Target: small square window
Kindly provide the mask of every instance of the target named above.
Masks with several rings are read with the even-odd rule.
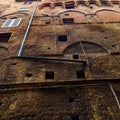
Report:
[[[77,78],[85,78],[85,74],[84,70],[78,70],[80,71],[76,71],[76,74]]]
[[[67,36],[65,35],[59,35],[58,37],[58,41],[65,42],[67,41]]]
[[[65,16],[69,16],[69,14],[65,14]]]
[[[74,103],[74,97],[70,97],[69,99],[69,103]]]
[[[69,3],[65,5],[65,8],[68,9],[74,9],[75,7],[74,8],[74,3]]]
[[[45,22],[46,25],[50,24],[49,20],[48,22]]]
[[[73,59],[79,59],[79,58],[78,54],[74,54],[73,57]]]
[[[54,72],[46,72],[45,77],[47,79],[54,79]]]
[[[27,73],[26,76],[27,77],[29,78],[32,77],[32,73]]]
[[[0,33],[0,42],[7,43],[8,42],[10,38],[12,33]]]

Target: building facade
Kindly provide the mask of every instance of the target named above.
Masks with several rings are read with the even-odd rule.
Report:
[[[120,44],[120,0],[44,0],[39,1],[11,0],[1,0],[0,3],[0,76],[0,119],[3,120],[120,120]]]

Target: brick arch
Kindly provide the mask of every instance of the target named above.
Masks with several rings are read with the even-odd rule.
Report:
[[[100,22],[119,22],[120,20],[120,12],[118,11],[106,9],[104,9],[96,11],[96,14],[100,20]],[[106,17],[106,15],[107,15],[107,16]]]
[[[101,9],[95,12],[96,15],[98,12],[105,11],[109,11],[113,12],[120,13],[120,11],[113,10],[109,9]]]
[[[0,17],[1,18],[8,17],[9,19],[9,16],[18,15],[20,15],[26,17],[26,15],[30,15],[27,13],[9,13],[11,14],[7,14]],[[22,18],[23,18],[23,17],[22,16]]]
[[[74,23],[86,23],[87,22],[86,13],[76,10],[63,10],[65,11],[61,11],[59,14],[61,20],[64,19],[70,18],[74,19]],[[69,14],[67,17],[66,14]],[[63,22],[62,20],[61,23]]]
[[[63,54],[82,54],[83,52],[82,48],[83,47],[86,54],[93,53],[108,53],[107,49],[106,49],[100,45],[92,42],[86,41],[79,41],[79,42],[76,42],[68,46],[64,49]],[[82,43],[82,47],[81,46],[80,42]]]
[[[64,8],[64,6],[63,2],[55,2],[54,4],[53,2],[53,7],[60,6],[63,8]]]
[[[72,10],[63,10],[58,13],[58,15],[61,15],[62,13],[69,12],[77,12],[82,14],[86,16],[88,14],[79,10],[75,10],[71,9]]]

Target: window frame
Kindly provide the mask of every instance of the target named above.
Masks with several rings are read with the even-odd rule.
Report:
[[[4,28],[11,27],[15,27],[19,25],[22,19],[23,18],[19,18],[15,19],[7,19],[3,24],[1,27]],[[19,20],[17,24],[18,25],[14,25],[14,24],[16,20]],[[6,24],[9,20],[10,22],[6,27]]]

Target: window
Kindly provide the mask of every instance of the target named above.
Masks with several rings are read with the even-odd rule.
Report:
[[[101,3],[103,6],[110,6],[109,2],[108,1],[104,1],[102,0]]]
[[[0,42],[8,42],[10,38],[12,33],[0,33]]]
[[[27,73],[26,76],[27,77],[29,78],[32,77],[32,73]]]
[[[65,35],[59,35],[58,37],[58,41],[65,42],[67,41],[67,36]]]
[[[74,19],[72,18],[63,18],[63,23],[66,24],[74,23]]]
[[[51,23],[48,21],[44,23],[47,25]]]
[[[20,12],[28,12],[29,10],[29,8],[21,8],[17,11]]]
[[[65,14],[65,16],[69,16],[69,14]]]
[[[79,59],[79,58],[78,54],[74,54],[76,55],[73,55],[73,59]]]
[[[49,71],[51,72],[46,72],[45,77],[47,79],[54,79],[54,72]]]
[[[74,9],[74,3],[73,2],[69,2],[65,4],[65,8],[68,9]]]
[[[85,74],[84,70],[78,70],[80,71],[76,71],[77,78],[85,78]]]
[[[62,8],[62,2],[58,2],[53,5],[57,6],[61,6]]]
[[[2,106],[2,102],[0,102],[0,106]]]
[[[69,103],[74,103],[74,97],[70,97],[69,99]]]
[[[21,21],[21,18],[16,18],[18,19],[10,19],[6,20],[2,26],[3,27],[14,27],[19,25]]]

